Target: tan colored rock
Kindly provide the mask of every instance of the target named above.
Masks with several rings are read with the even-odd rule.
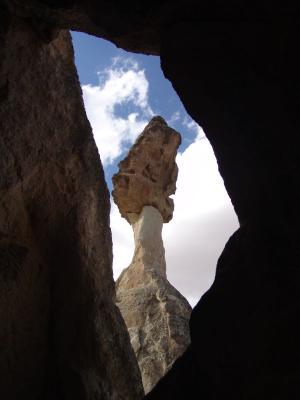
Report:
[[[130,265],[121,275],[117,281],[117,304],[120,309],[129,331],[131,342],[137,358],[141,372],[145,392],[148,393],[158,381],[169,369],[175,360],[184,352],[190,341],[189,332],[189,321],[191,308],[187,300],[167,281],[166,272],[165,254],[161,235],[163,220],[158,210],[150,206],[145,206],[133,224],[135,243],[135,250],[133,259]]]
[[[145,284],[145,272],[150,271],[154,271],[166,279],[166,272],[165,253],[161,236],[163,223],[162,217],[159,211],[155,208],[151,206],[145,206],[140,215],[135,214],[131,214],[130,218],[135,220],[132,224],[135,242],[135,249],[133,258],[134,268],[127,270],[127,274],[124,275],[122,285],[125,290],[125,286],[129,289],[138,285]]]
[[[184,351],[190,342],[189,329],[189,321],[191,308],[187,300],[167,281],[166,270],[165,253],[162,238],[162,232],[163,222],[168,222],[172,217],[174,205],[169,195],[175,192],[178,169],[175,160],[177,149],[180,143],[180,135],[168,126],[161,117],[154,117],[139,137],[126,158],[119,165],[120,171],[113,179],[114,187],[113,196],[123,217],[132,225],[135,242],[135,250],[132,262],[128,268],[123,271],[116,284],[117,294],[117,302],[127,326],[133,348],[135,352],[141,372],[145,392],[148,393],[158,381],[169,369],[173,363]]]
[[[173,201],[169,196],[175,192],[178,169],[175,160],[177,149],[181,142],[180,134],[168,126],[162,117],[157,116],[152,119],[138,138],[126,157],[119,165],[119,172],[113,178],[114,190],[112,194],[115,202],[118,205],[121,215],[129,221],[129,213],[140,214],[144,205],[150,205],[157,208],[161,213],[164,222],[169,222],[172,218],[174,206]]]
[[[174,205],[169,196],[175,192],[178,169],[175,160],[177,149],[180,143],[180,135],[166,124],[162,117],[154,117],[139,137],[127,156],[119,165],[120,171],[113,179],[114,186],[113,197],[122,215],[132,225],[135,242],[135,250],[132,262],[128,268],[123,271],[116,284],[117,294],[117,304],[120,309],[128,329],[132,346],[135,352],[141,372],[145,392],[148,393],[158,381],[168,371],[175,360],[184,352],[190,341],[189,330],[189,321],[191,308],[187,300],[167,281],[165,255],[162,237],[163,222],[168,222],[172,218]]]
[[[129,331],[131,342],[137,358],[141,372],[145,392],[148,393],[158,381],[169,369],[175,360],[184,352],[190,341],[189,330],[189,322],[191,307],[185,298],[167,281],[166,273],[165,253],[161,236],[163,221],[158,210],[150,206],[145,206],[140,214],[132,225],[135,239],[135,250],[132,262],[128,268],[123,271],[116,284],[117,294],[117,304],[120,309]]]

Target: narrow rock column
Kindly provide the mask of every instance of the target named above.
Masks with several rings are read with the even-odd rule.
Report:
[[[135,266],[135,272],[140,268],[141,272],[152,271],[157,273],[166,279],[166,271],[165,252],[162,239],[162,235],[163,219],[159,211],[155,207],[149,206],[144,206],[140,215],[134,214],[131,215],[130,219],[133,230],[135,243],[135,250],[133,258],[133,262]]]
[[[165,252],[162,239],[162,227],[164,222],[168,222],[173,218],[173,200],[168,197],[176,190],[177,167],[175,161],[177,149],[180,143],[180,135],[168,126],[161,117],[155,117],[150,122],[131,149],[128,155],[119,165],[121,171],[113,177],[114,186],[113,197],[122,215],[131,225],[133,229],[135,242],[135,249],[133,259],[129,267],[123,271],[116,284],[117,292],[117,302],[129,331],[131,342],[137,358],[141,372],[145,392],[148,393],[158,381],[169,369],[175,360],[183,353],[190,341],[188,324],[191,308],[186,299],[168,282],[166,272]]]

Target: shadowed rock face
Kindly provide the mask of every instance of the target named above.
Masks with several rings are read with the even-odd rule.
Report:
[[[130,214],[140,214],[145,205],[153,206],[159,210],[163,218],[164,222],[169,222],[172,218],[174,206],[173,201],[169,196],[175,193],[178,170],[175,160],[177,149],[181,142],[180,134],[168,126],[162,117],[154,117],[146,127],[130,150],[126,158],[119,163],[119,173],[113,176],[114,189],[112,193],[115,202],[118,206],[121,215],[130,222]]]
[[[146,399],[151,400],[193,398],[196,392],[198,398],[213,400],[227,398],[239,400],[268,399],[282,400],[299,396],[300,373],[298,368],[300,351],[299,339],[300,329],[297,321],[300,309],[300,283],[299,244],[295,242],[299,234],[299,192],[297,188],[300,174],[298,150],[299,146],[299,101],[296,94],[299,89],[299,77],[296,72],[299,62],[294,53],[295,39],[299,34],[291,16],[279,17],[274,6],[269,8],[273,15],[266,13],[263,21],[248,14],[248,23],[239,23],[234,18],[222,23],[217,21],[201,24],[199,16],[198,22],[183,23],[170,29],[164,38],[164,45],[161,51],[162,67],[166,75],[171,81],[191,116],[202,125],[214,149],[222,176],[240,221],[241,226],[228,242],[218,262],[215,282],[193,310],[190,322],[191,347]]]
[[[242,226],[228,242],[218,264],[215,283],[193,311],[191,321],[191,346],[146,400],[202,397],[207,400],[224,398],[252,400],[258,398],[281,400],[299,397],[299,312],[300,308],[299,245],[299,100],[298,13],[295,6],[278,2],[163,1],[153,8],[146,2],[132,0],[115,2],[97,1],[15,0],[0,2],[0,25],[1,225],[1,335],[5,355],[1,359],[1,388],[9,388],[2,398],[14,398],[19,389],[23,397],[40,398],[43,392],[50,398],[69,398],[47,387],[58,381],[56,364],[60,363],[65,390],[73,387],[72,398],[87,398],[74,382],[84,382],[91,391],[96,381],[107,387],[131,383],[123,367],[121,374],[112,369],[115,344],[109,349],[97,346],[96,339],[101,333],[123,331],[112,324],[107,331],[101,325],[105,319],[102,314],[95,336],[96,292],[106,299],[114,296],[101,295],[113,292],[111,276],[107,197],[99,162],[86,122],[82,103],[72,90],[75,73],[73,61],[64,63],[67,46],[50,43],[62,28],[72,28],[101,36],[128,50],[161,55],[162,70],[173,85],[191,116],[203,126],[216,154],[220,171]],[[100,365],[96,380],[78,378],[79,364],[92,371],[84,358],[87,354],[91,363]],[[80,181],[86,190],[71,190],[72,185]]]
[[[90,127],[84,111],[69,34],[63,31],[49,44],[45,43],[26,21],[12,17],[5,31],[2,23],[0,40],[1,47],[0,81],[2,85],[2,97],[0,101],[0,297],[0,397],[4,399],[26,399],[141,399],[143,392],[138,368],[130,343],[126,327],[118,309],[114,304],[115,293],[111,267],[111,236],[109,226],[109,199],[101,165]]]

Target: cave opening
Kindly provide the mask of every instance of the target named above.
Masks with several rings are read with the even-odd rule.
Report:
[[[159,57],[126,52],[105,40],[82,33],[72,31],[72,37],[75,54],[75,61],[82,89],[85,108],[90,122],[103,166],[109,191],[112,191],[112,175],[118,171],[117,165],[149,121],[155,115],[161,115],[171,127],[181,133],[182,141],[177,157],[179,172],[176,192],[173,198],[175,203],[174,218],[170,223],[164,224],[163,237],[166,254],[167,274],[169,280],[186,298],[193,307],[213,282],[218,258],[229,237],[238,227],[238,221],[232,205],[223,183],[212,148],[202,129],[187,113],[178,96],[170,83],[162,74]],[[133,235],[130,225],[120,215],[118,209],[111,199],[111,225],[113,241],[113,266],[115,280],[120,275],[121,271],[130,264],[134,248]]]
[[[278,4],[235,4],[164,2],[153,7],[141,2],[17,1],[1,3],[0,53],[1,197],[1,281],[0,319],[1,323],[0,398],[119,399],[141,400],[143,392],[134,346],[139,352],[140,334],[133,343],[117,303],[111,265],[111,237],[109,225],[109,197],[99,156],[84,109],[68,29],[74,29],[105,37],[123,48],[160,55],[164,74],[171,81],[189,113],[205,130],[217,156],[219,167],[242,225],[229,239],[219,260],[215,283],[193,310],[190,321],[191,345],[146,399],[218,398],[247,399],[290,399],[299,393],[299,235],[298,188],[299,174],[298,62],[297,53],[298,25],[295,10]],[[170,253],[176,259],[180,278],[189,278],[188,293],[173,281],[186,297],[192,297],[191,282],[200,290],[203,252],[216,244],[216,233],[208,235],[213,226],[211,216],[218,199],[201,181],[201,171],[209,184],[213,182],[203,163],[209,144],[195,127],[184,147],[180,149],[178,164],[191,163],[182,179],[185,185],[181,188],[179,176],[174,219],[164,227],[173,231],[170,241],[177,248],[170,250],[165,238],[169,276],[172,280]],[[115,118],[106,125],[117,129],[99,149],[103,162],[105,143],[114,159],[116,150],[128,148],[139,131],[129,127],[149,118],[135,111],[139,105],[150,117],[151,110],[178,124],[185,120],[174,108],[169,115],[152,102],[150,73],[137,54],[126,63],[112,55],[114,61],[101,49],[92,48],[108,64],[91,66],[95,81],[84,80],[79,67],[82,86],[104,101],[94,114],[100,115],[99,132],[104,132],[103,109]],[[131,78],[131,84],[123,86],[132,102],[125,101],[118,91],[112,94],[119,101],[104,107],[109,79],[119,77]],[[117,133],[122,127],[127,133],[126,140],[119,142]],[[156,324],[155,333],[159,339],[164,339],[160,325]],[[189,273],[190,258],[198,274]],[[150,336],[150,349],[144,360],[148,360],[154,346]],[[108,183],[108,177],[112,162],[104,165]],[[188,241],[199,254],[182,245]],[[158,93],[158,100],[167,105],[164,95]],[[158,81],[157,87],[159,91],[167,81]],[[204,199],[211,208],[211,215],[204,207]],[[203,233],[190,228],[194,222]],[[162,314],[152,313],[160,323]],[[184,200],[180,209],[180,189]],[[126,241],[132,234],[119,236]],[[121,268],[126,263],[121,255]],[[174,225],[182,217],[182,225]],[[83,60],[91,61],[92,57],[88,55]],[[165,349],[171,341],[167,337]]]

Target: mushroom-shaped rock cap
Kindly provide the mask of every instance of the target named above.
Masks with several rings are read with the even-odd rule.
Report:
[[[173,201],[169,196],[175,192],[178,169],[175,160],[177,150],[181,142],[181,138],[180,134],[168,126],[164,119],[159,116],[155,116],[149,123],[137,139],[126,157],[119,164],[119,172],[112,177],[114,189],[112,193],[114,201],[117,205],[122,216],[130,222],[130,216],[133,214],[140,214],[144,206],[153,206],[159,210],[163,218],[163,222],[168,222],[172,219],[174,207]]]

